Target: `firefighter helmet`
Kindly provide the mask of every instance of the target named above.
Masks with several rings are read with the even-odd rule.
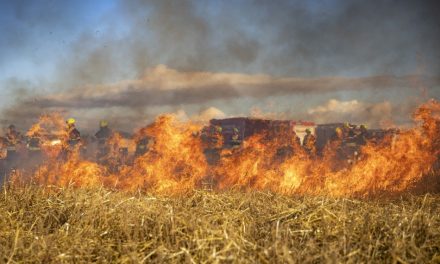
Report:
[[[311,132],[310,128],[308,128],[304,131],[308,134],[312,133]]]
[[[100,127],[103,127],[101,128],[106,127],[108,126],[108,121],[106,120],[101,120],[100,123]]]
[[[360,127],[362,129],[367,129],[367,126],[365,124],[361,124]]]
[[[72,125],[76,123],[76,120],[74,118],[70,118],[66,120],[66,122],[68,125]]]

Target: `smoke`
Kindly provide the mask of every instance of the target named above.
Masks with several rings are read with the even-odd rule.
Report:
[[[16,19],[15,24],[6,19],[1,25],[7,34],[0,42],[2,57],[8,57],[7,50],[18,48],[9,54],[25,53],[35,59],[35,66],[40,66],[48,58],[55,61],[57,79],[53,85],[59,88],[105,83],[142,75],[145,69],[160,64],[187,71],[238,72],[252,73],[261,72],[276,76],[332,76],[344,74],[373,75],[393,74],[404,75],[417,70],[418,66],[423,66],[428,73],[440,74],[440,47],[439,6],[436,1],[400,1],[384,0],[372,2],[368,1],[320,1],[316,2],[284,0],[273,2],[254,0],[230,1],[205,1],[139,0],[119,1],[97,19],[94,25],[81,27],[81,13],[93,12],[94,5],[74,3],[67,4],[41,0],[30,4],[22,1],[13,1],[2,8]],[[60,55],[58,59],[48,56],[51,52]],[[8,61],[1,61],[0,65],[7,67]]]
[[[31,101],[25,101],[26,104],[33,104],[41,108],[63,107],[68,108],[92,108],[119,107],[137,107],[157,105],[201,104],[220,99],[228,99],[240,97],[248,97],[263,98],[276,95],[293,94],[324,93],[328,92],[370,89],[383,89],[396,88],[403,89],[411,87],[411,81],[415,76],[377,76],[358,78],[335,77],[305,78],[292,77],[280,78],[262,74],[254,75],[231,73],[197,72],[183,72],[171,69],[164,65],[160,65],[146,71],[145,75],[141,79],[124,81],[107,85],[90,85],[78,87],[68,91],[35,98]],[[426,83],[434,86],[440,83],[435,79],[427,79]]]
[[[393,124],[393,114],[394,110],[392,105],[390,102],[386,101],[378,103],[371,103],[361,102],[357,100],[345,101],[340,101],[335,99],[331,99],[324,104],[313,108],[310,108],[307,113],[308,117],[318,123],[323,123],[327,122],[334,123],[341,122],[362,123],[366,124],[370,127],[377,127],[386,128]],[[411,113],[405,113],[409,115]]]
[[[420,78],[420,76],[377,76],[357,78],[337,77],[302,78],[298,77],[287,77],[281,78],[263,74],[256,75],[233,73],[199,72],[178,71],[162,65],[146,70],[140,79],[122,81],[111,84],[87,85],[44,95],[34,95],[31,100],[27,95],[18,104],[8,109],[5,113],[9,118],[19,120],[35,118],[37,114],[53,111],[65,111],[69,113],[83,113],[89,118],[100,115],[122,120],[133,123],[125,125],[133,129],[133,124],[140,125],[138,121],[145,121],[146,112],[150,112],[155,108],[167,107],[168,109],[179,108],[190,105],[208,105],[215,101],[221,100],[225,101],[238,98],[249,98],[262,99],[275,96],[306,94],[320,95],[333,92],[344,91],[366,91],[370,92],[389,89],[410,89],[414,78]],[[425,78],[425,83],[432,87],[440,84],[439,80],[432,78]],[[313,115],[322,114],[320,108],[308,113]],[[365,116],[359,115],[359,120]],[[330,108],[328,112],[335,111]],[[351,120],[354,116],[349,116]]]
[[[61,111],[89,119],[83,126],[90,126],[101,118],[113,119],[116,124],[131,127],[147,121],[162,110],[176,111],[189,105],[209,106],[213,102],[244,98],[260,99],[277,96],[311,94],[320,99],[333,98],[335,92],[359,92],[359,101],[366,101],[365,95],[391,89],[405,91],[413,85],[415,79],[422,79],[428,90],[438,93],[440,68],[440,36],[438,4],[434,1],[317,1],[279,1],[273,2],[254,0],[232,1],[228,2],[214,1],[131,0],[118,2],[101,16],[93,26],[80,26],[82,8],[76,4],[67,6],[48,1],[35,4],[19,2],[9,4],[14,11],[9,13],[20,23],[12,23],[4,16],[0,27],[7,27],[5,38],[0,38],[0,55],[10,60],[0,60],[0,68],[8,69],[6,62],[14,60],[8,54],[22,54],[33,59],[35,72],[49,59],[54,70],[49,80],[9,82],[5,89],[14,90],[21,89],[16,103],[4,110],[2,119],[6,122],[17,120],[28,124],[39,114],[50,111]],[[248,109],[237,109],[242,113]],[[191,116],[198,113],[187,113]]]
[[[227,117],[225,113],[219,109],[214,107],[210,107],[200,111],[200,113],[191,117],[192,120],[200,122],[209,122],[209,120],[214,119],[220,119],[225,118]]]
[[[334,123],[343,123],[348,122],[356,124],[364,124],[371,128],[409,127],[413,125],[409,118],[418,105],[416,101],[407,101],[401,105],[393,105],[390,101],[374,102],[369,102],[354,100],[343,101],[336,99],[331,99],[323,103],[309,108],[303,112],[277,112],[265,111],[257,107],[251,108],[250,116],[254,118],[282,120],[298,120],[311,121],[317,124]]]

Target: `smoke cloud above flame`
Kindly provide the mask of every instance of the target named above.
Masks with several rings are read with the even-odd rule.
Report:
[[[130,109],[148,109],[165,106],[169,107],[191,105],[207,105],[216,100],[230,100],[240,98],[264,99],[270,97],[285,96],[303,94],[318,94],[348,91],[368,91],[392,89],[410,89],[412,84],[421,76],[378,76],[358,78],[336,77],[306,78],[291,77],[279,78],[263,74],[250,75],[250,74],[202,72],[185,72],[174,70],[162,64],[146,71],[142,78],[135,80],[128,80],[106,85],[86,85],[65,91],[25,98],[19,105],[15,105],[8,113],[9,117],[17,115],[17,119],[24,119],[30,114],[54,111],[65,111],[69,113],[81,111],[108,111],[108,109],[118,109],[122,112],[126,112]],[[319,122],[324,122],[340,120],[353,120],[367,122],[371,122],[370,118],[381,117],[391,117],[391,103],[386,103],[375,105],[366,105],[356,100],[344,102],[336,100],[330,100],[327,105],[310,108],[306,116]],[[439,84],[438,80],[434,79],[424,80],[431,87]],[[122,114],[116,118],[125,118]],[[32,108],[32,113],[25,112]]]
[[[13,122],[23,127],[34,122],[41,113],[59,111],[67,115],[81,117],[80,124],[83,128],[95,128],[97,120],[104,118],[111,119],[114,125],[120,125],[130,129],[144,125],[160,113],[182,111],[196,119],[207,109],[217,108],[227,116],[246,115],[256,107],[292,118],[309,118],[318,121],[347,119],[372,123],[377,126],[384,122],[377,113],[400,119],[407,118],[411,111],[399,112],[394,109],[422,90],[432,97],[440,97],[440,37],[437,1],[378,1],[374,3],[367,1],[279,1],[275,4],[266,1],[252,0],[224,2],[218,1],[172,1],[164,0],[98,1],[84,5],[41,0],[30,3],[15,1],[0,4],[0,28],[4,34],[0,41],[0,88],[4,95],[1,120],[3,125]],[[330,108],[332,102],[356,102],[349,113]],[[265,108],[269,100],[275,102],[273,108]]]
[[[333,77],[309,78],[297,78],[293,77],[277,78],[267,75],[252,75],[233,73],[191,72],[180,72],[162,65],[160,65],[147,71],[141,79],[135,80],[129,80],[107,85],[90,85],[78,87],[64,92],[35,98],[31,101],[25,101],[26,104],[33,104],[38,107],[45,108],[61,107],[92,108],[99,108],[111,106],[122,107],[135,107],[206,103],[214,100],[241,97],[249,97],[262,98],[279,95],[294,94],[322,93],[340,91],[353,91],[367,89],[378,90],[390,88],[410,88],[413,79],[421,77],[417,76],[405,76],[401,77],[391,76],[378,76],[359,78]],[[431,85],[440,85],[440,80],[430,79]]]
[[[68,113],[76,113],[84,111],[103,113],[115,108],[124,114],[132,109],[150,109],[160,107],[183,107],[189,105],[209,105],[213,102],[220,100],[224,101],[242,98],[264,99],[270,97],[304,95],[316,95],[335,92],[377,91],[391,89],[410,89],[415,80],[422,77],[418,76],[378,76],[358,78],[336,77],[303,78],[295,77],[275,77],[263,74],[256,75],[232,73],[196,72],[183,72],[162,65],[146,70],[144,75],[139,79],[122,81],[111,84],[87,85],[45,95],[38,95],[21,100],[19,107],[15,106],[7,112],[9,117],[16,115],[16,119],[26,118],[30,115],[53,111],[64,111]],[[381,122],[381,118],[390,118],[392,105],[388,102],[375,105],[362,103],[357,100],[351,100],[346,102],[331,100],[324,106],[311,107],[308,111],[306,117],[319,122],[338,120],[353,120],[377,124]],[[439,79],[425,79],[425,83],[432,87],[440,84]],[[115,114],[115,118],[119,119],[126,118],[123,114]],[[212,114],[202,113],[197,119]],[[139,111],[138,116],[143,115],[144,111]],[[218,117],[226,116],[216,113]],[[371,118],[380,118],[375,121]],[[138,118],[134,113],[134,118]]]

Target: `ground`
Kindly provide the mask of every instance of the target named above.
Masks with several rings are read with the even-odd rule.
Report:
[[[407,195],[396,198],[373,198],[365,199],[314,197],[289,197],[271,193],[230,191],[221,193],[201,191],[174,197],[164,197],[138,193],[134,194],[101,189],[50,188],[27,187],[23,188],[5,188],[0,195],[0,262],[25,262],[54,263],[72,262],[187,263],[306,263],[337,262],[358,263],[363,262],[440,263],[440,196],[427,194],[420,196]]]

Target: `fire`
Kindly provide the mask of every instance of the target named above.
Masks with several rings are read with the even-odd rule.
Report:
[[[57,139],[55,140],[50,141],[50,146],[54,146],[61,145],[62,144],[61,140]]]
[[[289,194],[322,194],[336,196],[360,195],[362,196],[381,193],[399,193],[415,185],[425,175],[431,170],[438,158],[440,143],[439,123],[440,103],[433,101],[421,106],[415,115],[415,120],[422,122],[420,126],[401,133],[395,137],[387,139],[378,145],[371,142],[361,149],[362,158],[354,164],[343,169],[334,170],[334,151],[326,152],[322,158],[312,159],[306,157],[302,152],[291,157],[277,166],[273,166],[272,160],[280,144],[261,144],[260,138],[252,138],[247,146],[232,158],[224,159],[217,173],[218,185],[220,189],[236,186],[244,188],[267,190]]]
[[[164,115],[158,117],[153,124],[140,130],[136,137],[141,138],[147,136],[155,139],[149,151],[135,160],[133,166],[125,168],[120,174],[120,187],[126,189],[143,188],[154,192],[163,193],[171,193],[184,191],[193,189],[205,177],[207,170],[207,166],[200,142],[194,134],[201,128],[193,124],[183,124],[178,122],[174,116],[170,115]]]
[[[61,151],[62,147],[62,142],[67,136],[64,119],[61,114],[57,113],[50,114],[46,114],[41,116],[38,122],[31,127],[26,134],[30,138],[34,137],[38,137],[40,146],[44,155],[52,159],[58,157]]]
[[[102,186],[124,190],[142,190],[155,193],[168,194],[181,193],[202,187],[204,182],[209,182],[215,190],[238,188],[245,190],[266,190],[285,194],[347,196],[365,196],[381,194],[398,194],[413,188],[428,174],[432,172],[440,154],[440,103],[432,100],[420,106],[414,114],[415,127],[390,134],[379,142],[370,141],[359,150],[361,154],[349,163],[337,159],[336,145],[329,145],[321,156],[315,156],[303,150],[293,137],[285,130],[282,135],[275,136],[269,133],[256,134],[245,140],[240,148],[222,149],[218,151],[219,159],[215,164],[208,164],[205,151],[206,145],[200,139],[201,126],[190,123],[179,122],[174,115],[161,115],[151,124],[137,131],[133,139],[137,142],[147,139],[144,147],[149,149],[136,156],[123,154],[133,152],[135,145],[116,133],[108,140],[109,151],[104,163],[82,155],[81,147],[77,148],[64,159],[59,159],[59,153],[65,136],[64,123],[60,115],[43,116],[29,131],[28,135],[40,134],[46,144],[42,144],[46,159],[33,173],[32,180],[40,184],[49,185]],[[54,140],[51,135],[59,135]]]
[[[33,179],[35,182],[46,185],[68,186],[71,185],[82,187],[90,187],[103,185],[105,173],[105,169],[96,163],[82,160],[76,155],[73,156],[65,162],[56,161],[42,165],[38,169],[35,173]]]

